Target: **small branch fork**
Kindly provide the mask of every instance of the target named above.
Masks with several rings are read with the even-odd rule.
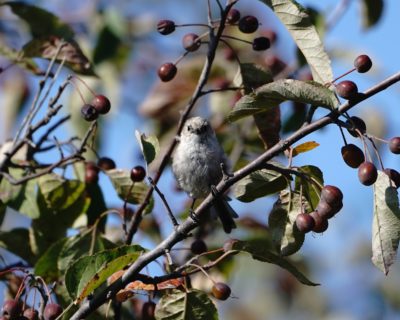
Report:
[[[221,195],[237,182],[254,171],[264,167],[267,162],[307,135],[337,121],[338,117],[363,101],[386,89],[392,85],[400,81],[400,71],[359,95],[356,99],[346,102],[325,116],[301,128],[286,139],[282,141],[266,151],[246,166],[234,173],[233,176],[221,181],[216,187],[217,195]],[[155,248],[139,257],[127,270],[123,276],[102,291],[92,299],[83,303],[77,311],[71,318],[71,320],[78,320],[86,317],[122,289],[130,282],[139,278],[139,272],[151,262],[157,259],[179,242],[198,225],[193,219],[189,218],[181,224],[164,240]],[[195,212],[196,216],[200,218],[205,214],[211,205],[213,200],[213,196],[210,195],[198,206]],[[183,119],[182,118],[180,124],[180,130]],[[169,147],[173,149],[174,143]]]

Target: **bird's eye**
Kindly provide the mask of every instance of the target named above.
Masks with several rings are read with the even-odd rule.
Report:
[[[188,131],[191,132],[193,131],[191,130],[193,130],[191,125],[188,125],[187,128]]]

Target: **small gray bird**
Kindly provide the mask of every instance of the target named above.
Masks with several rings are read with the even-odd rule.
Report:
[[[221,165],[222,163],[228,170],[229,166],[228,160],[216,137],[214,132],[208,121],[200,117],[193,117],[186,121],[180,137],[179,144],[173,156],[172,170],[179,185],[192,199],[204,198],[211,192],[212,186],[217,185],[223,176]],[[237,227],[232,217],[237,217],[237,215],[227,202],[227,198],[221,196],[215,198],[213,202],[212,213],[217,214],[221,221],[225,232],[230,233],[232,229]]]

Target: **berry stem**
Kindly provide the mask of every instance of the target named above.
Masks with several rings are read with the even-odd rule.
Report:
[[[226,35],[222,35],[221,39],[222,38],[230,39],[234,40],[248,44],[250,44],[251,46],[252,42],[239,38],[232,36]]]
[[[94,97],[96,94],[93,89],[91,89],[87,83],[81,78],[77,75],[73,75],[73,77],[72,75],[73,79],[77,79],[78,80],[91,92]]]
[[[333,84],[338,80],[355,71],[356,69],[357,68],[353,68],[343,74],[339,76],[330,82],[330,84]]]
[[[375,153],[377,157],[382,170],[383,172],[384,168],[384,167],[382,159],[378,151],[378,148],[377,148],[375,143],[371,137],[368,137],[368,139],[372,145],[374,149]]]

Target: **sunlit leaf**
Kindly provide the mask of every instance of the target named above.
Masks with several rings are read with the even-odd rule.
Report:
[[[235,241],[231,249],[246,252],[252,255],[253,259],[264,262],[271,263],[277,265],[291,273],[294,276],[302,283],[306,285],[314,286],[319,285],[311,281],[302,273],[288,260],[272,251],[263,241],[255,240],[249,241]]]
[[[298,168],[299,172],[305,176],[296,176],[295,181],[295,190],[300,193],[301,191],[303,196],[307,201],[310,205],[312,210],[316,208],[320,199],[321,187],[324,183],[322,171],[318,167],[310,165],[306,165]]]
[[[293,148],[292,155],[294,157],[301,153],[304,153],[312,150],[319,146],[319,145],[317,142],[313,141],[309,141],[300,144]]]
[[[395,262],[400,236],[400,212],[398,194],[396,188],[391,185],[391,181],[385,173],[378,171],[378,178],[374,185],[374,213],[372,227],[372,261],[380,270],[386,274],[388,274],[390,266]]]
[[[187,292],[183,291],[173,290],[168,294],[163,296],[158,303],[156,307],[155,316],[156,320],[218,320],[218,315],[217,310],[214,304],[205,292],[193,289]]]
[[[103,251],[90,256],[83,257],[75,261],[67,270],[65,276],[65,283],[68,291],[72,299],[76,299],[80,301],[93,292],[97,288],[107,280],[107,278],[117,271],[122,269],[127,265],[137,259],[145,250],[141,247],[137,245],[132,245],[130,246],[122,246],[112,249]]]
[[[275,13],[288,30],[305,57],[311,69],[314,80],[322,84],[328,83],[333,80],[333,76],[330,59],[324,49],[323,44],[317,31],[306,11],[299,3],[293,0],[259,0],[270,7]]]
[[[117,192],[119,197],[123,200],[133,204],[139,204],[143,202],[146,194],[149,188],[144,182],[137,182],[133,183],[130,177],[130,170],[114,169],[113,170],[109,170],[105,173],[109,176],[114,187]]]
[[[277,106],[284,101],[294,101],[332,109],[336,107],[338,101],[334,93],[327,88],[315,82],[295,80],[291,79],[281,79],[267,84],[260,87],[250,94],[244,96],[236,103],[234,108],[228,116],[229,121],[234,121],[249,115],[253,115]]]
[[[158,140],[156,136],[147,136],[144,134],[136,130],[135,133],[138,142],[145,160],[148,165],[156,158],[158,153],[159,153],[160,148]]]
[[[366,30],[367,29],[376,25],[380,20],[382,16],[384,7],[384,1],[382,0],[363,0],[361,1],[362,9],[362,18],[363,26]]]
[[[285,177],[281,174],[271,170],[262,169],[254,172],[244,178],[237,183],[234,188],[234,196],[239,200],[243,202],[250,202],[256,199],[272,194],[274,194],[284,189],[287,185],[287,181]]]
[[[304,198],[302,202],[299,193],[294,192],[282,191],[280,197],[275,204],[269,216],[268,223],[269,228],[272,238],[272,240],[280,254],[284,256],[293,254],[299,250],[303,244],[305,236],[303,232],[302,234],[295,226],[296,216],[306,210],[304,207]]]

